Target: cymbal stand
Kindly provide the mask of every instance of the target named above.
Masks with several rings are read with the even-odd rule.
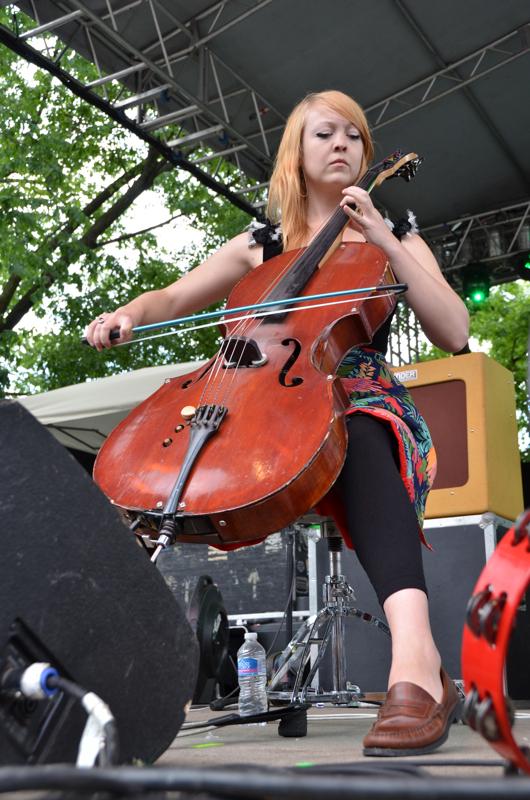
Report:
[[[267,693],[270,700],[309,703],[328,703],[339,705],[357,706],[363,697],[361,689],[346,680],[346,658],[344,638],[344,625],[346,617],[356,617],[367,623],[375,626],[390,637],[389,628],[382,620],[355,607],[355,592],[341,573],[341,553],[343,540],[331,520],[324,520],[320,523],[322,536],[327,539],[329,554],[329,574],[325,576],[323,587],[323,608],[315,615],[310,616],[301,626],[279,657],[275,672],[269,681]],[[312,688],[312,682],[330,643],[332,668],[333,688],[329,691]],[[297,673],[292,691],[283,691],[276,689],[289,671]],[[312,653],[316,648],[316,656],[307,672],[306,668]]]

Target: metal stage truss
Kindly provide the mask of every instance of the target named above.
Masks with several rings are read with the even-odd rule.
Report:
[[[11,27],[0,27],[0,41],[30,61],[53,73],[73,91],[162,152],[165,157],[253,216],[262,215],[274,155],[291,101],[316,86],[314,74],[320,65],[300,59],[291,63],[291,78],[282,84],[271,78],[268,90],[261,74],[251,62],[244,67],[237,47],[256,47],[260,39],[269,39],[274,18],[280,26],[292,24],[297,11],[305,8],[308,26],[318,24],[321,8],[311,0],[286,4],[273,0],[223,0],[214,3],[159,0],[23,0],[15,4],[0,0],[0,5],[13,7]],[[433,164],[431,177],[442,196],[436,201],[430,195],[435,188],[423,186],[418,205],[422,209],[422,229],[450,282],[461,291],[463,268],[474,260],[488,265],[491,285],[521,277],[520,262],[530,245],[527,156],[503,126],[488,98],[493,81],[510,81],[510,103],[515,104],[518,92],[512,85],[515,76],[523,74],[530,47],[530,24],[522,2],[510,0],[503,16],[493,10],[492,0],[480,4],[483,15],[482,43],[464,31],[473,18],[473,9],[455,5],[453,12],[460,16],[461,48],[443,51],[441,23],[413,0],[390,2],[397,47],[408,46],[411,58],[419,63],[401,87],[385,92],[393,82],[388,74],[380,81],[383,99],[374,95],[375,89],[360,97],[379,145],[419,134],[425,141],[438,135],[439,108],[472,115],[477,128],[477,149],[486,149],[485,162],[492,173],[490,197],[479,179],[473,195],[471,174],[463,174],[461,208],[455,200],[443,202],[450,186],[444,186],[443,164]],[[83,83],[63,69],[64,54],[70,47],[96,65],[93,79]],[[390,213],[416,200],[413,188],[408,196],[395,188],[382,190],[382,204]],[[254,54],[265,72],[273,70],[274,44]],[[321,80],[339,86],[328,53],[329,77]],[[231,164],[227,179],[219,176],[222,160]],[[297,66],[309,73],[304,83],[295,72]],[[365,17],[375,13],[363,5],[356,10]],[[342,0],[334,0],[330,7],[343,12]],[[351,33],[360,51],[361,34]],[[278,33],[278,58],[284,55]],[[339,50],[342,34],[334,28]],[[326,36],[326,23],[322,16],[322,38]],[[492,160],[492,141],[499,152]],[[461,164],[470,159],[462,151]],[[477,165],[475,171],[483,173],[486,167]],[[376,74],[382,68],[374,62]],[[510,189],[510,170],[514,178]]]
[[[522,260],[530,255],[530,201],[471,215],[424,228],[420,231],[432,248],[447,279],[458,291],[462,291],[462,277],[468,264],[473,263],[487,264],[491,285],[496,285],[512,281],[517,278],[529,278],[522,266]]]

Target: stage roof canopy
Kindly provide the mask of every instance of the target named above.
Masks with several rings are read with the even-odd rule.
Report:
[[[530,248],[530,149],[527,144],[530,127],[530,7],[527,0],[445,0],[440,3],[411,0],[221,0],[24,0],[15,4],[34,19],[34,29],[23,34],[2,29],[0,39],[29,58],[37,51],[46,59],[46,37],[56,36],[97,64],[100,78],[75,89],[147,140],[154,141],[175,160],[254,213],[262,211],[266,185],[285,118],[294,104],[308,92],[335,87],[354,96],[367,111],[380,158],[396,149],[417,151],[425,162],[412,184],[392,180],[379,191],[379,200],[393,217],[412,207],[449,278],[458,286],[460,270],[472,260],[486,264],[494,283],[516,278],[523,256]],[[241,169],[229,184],[220,185],[216,172],[218,159],[211,152],[221,153]],[[61,64],[50,64],[58,74]]]

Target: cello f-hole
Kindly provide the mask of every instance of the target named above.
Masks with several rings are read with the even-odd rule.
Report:
[[[207,364],[205,368],[196,378],[185,381],[181,384],[181,389],[186,389],[193,384],[199,382],[205,376],[215,363],[215,357]]]
[[[298,386],[304,382],[303,378],[295,376],[288,384],[287,380],[287,376],[290,370],[297,361],[301,351],[301,344],[297,339],[291,338],[287,338],[282,341],[282,345],[286,347],[293,344],[293,351],[285,363],[279,375],[279,381],[281,385],[287,388]]]

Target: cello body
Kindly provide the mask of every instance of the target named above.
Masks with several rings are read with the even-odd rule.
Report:
[[[160,521],[189,448],[192,422],[181,414],[183,408],[220,405],[227,411],[218,430],[202,447],[185,482],[176,511],[179,527],[178,541],[201,541],[218,545],[251,542],[279,530],[309,511],[331,488],[341,469],[346,453],[347,434],[344,413],[349,400],[335,371],[345,355],[353,347],[368,343],[397,303],[394,296],[382,295],[369,300],[352,297],[347,302],[303,311],[282,311],[277,318],[249,318],[247,323],[223,321],[225,342],[234,336],[248,338],[261,358],[253,367],[221,353],[192,373],[167,380],[162,387],[131,412],[110,435],[98,454],[94,470],[95,481],[114,504],[154,526]],[[308,281],[302,293],[308,295],[329,291],[386,284],[394,281],[385,254],[374,245],[352,242],[340,244]],[[261,264],[238,283],[228,298],[227,308],[253,303],[264,297],[302,251],[290,251]]]

